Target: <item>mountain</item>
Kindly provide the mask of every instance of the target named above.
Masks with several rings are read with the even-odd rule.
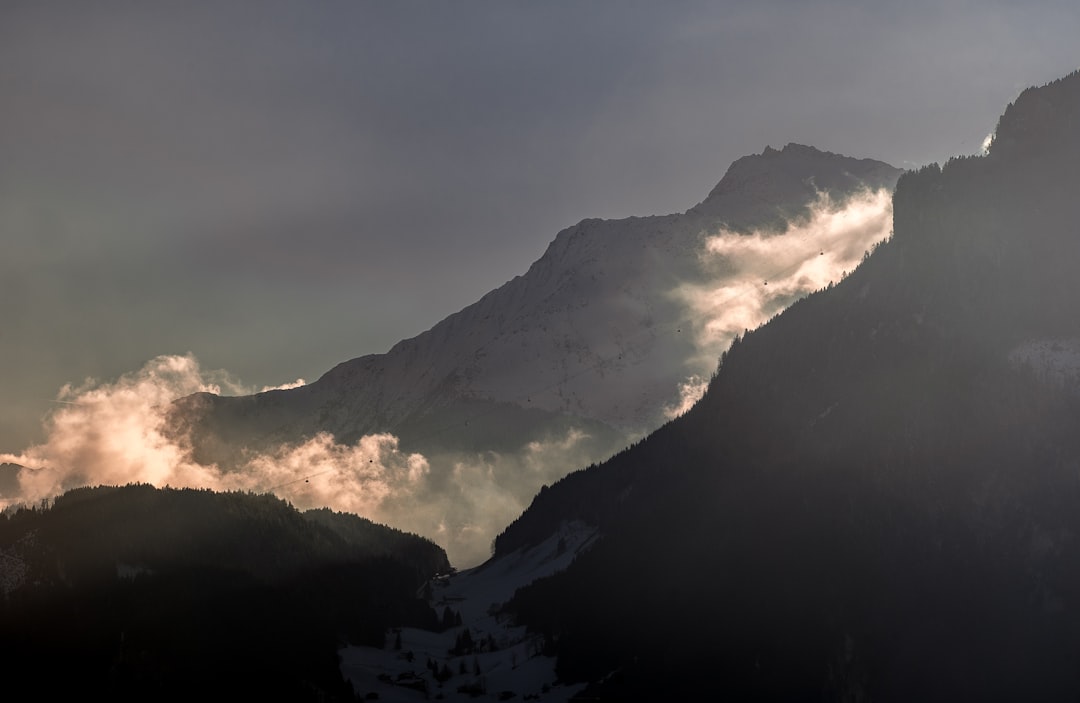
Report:
[[[854,194],[867,189],[891,188],[901,171],[876,160],[858,160],[793,144],[737,160],[705,200],[683,214],[606,221],[589,219],[560,232],[531,269],[420,335],[397,344],[387,353],[364,356],[338,365],[309,386],[242,397],[192,396],[179,405],[193,417],[200,450],[214,460],[238,447],[297,440],[327,431],[346,444],[368,433],[389,431],[399,435],[405,445],[424,450],[446,446],[473,449],[514,449],[554,429],[576,424],[621,438],[654,428],[664,420],[663,408],[677,401],[679,383],[702,369],[692,364],[700,355],[690,334],[678,336],[678,321],[687,320],[689,311],[671,295],[682,284],[715,275],[700,264],[703,236],[723,229],[746,232],[762,229],[777,232],[810,215],[810,207],[825,194],[838,209]],[[459,419],[477,416],[482,420],[465,426]]]
[[[352,700],[352,693],[338,670],[337,649],[342,643],[382,644],[386,628],[408,624],[433,627],[436,615],[415,593],[429,579],[450,569],[445,552],[430,541],[348,515],[319,511],[301,513],[274,496],[131,486],[75,489],[56,498],[51,506],[0,514],[0,590],[0,654],[9,672],[35,672],[47,661],[61,674],[37,683],[52,696],[107,694],[117,697],[189,700],[193,695],[284,696],[292,700]],[[8,687],[28,682],[8,680]]]
[[[561,680],[590,683],[584,694],[592,700],[717,699],[746,700],[1072,700],[1080,695],[1080,497],[1080,315],[1080,241],[1076,195],[1080,188],[1080,72],[1024,92],[1004,111],[987,155],[959,158],[903,175],[894,192],[894,235],[845,280],[807,297],[730,345],[699,404],[608,462],[570,475],[544,491],[496,541],[496,558],[541,542],[562,523],[586,522],[603,536],[564,571],[519,590],[508,607],[521,623],[555,641]]]
[[[739,270],[737,260],[708,250],[710,238],[788,237],[792,244],[777,263],[767,259],[758,267],[787,270],[810,258],[843,260],[854,248],[854,266],[870,238],[885,234],[865,227],[847,241],[817,242],[802,229],[822,213],[836,214],[869,191],[890,191],[901,171],[879,161],[859,160],[793,144],[737,160],[705,200],[684,213],[608,221],[589,219],[562,231],[529,270],[418,336],[400,342],[388,351],[343,362],[309,385],[240,397],[199,394],[180,399],[171,410],[172,434],[191,442],[196,461],[241,470],[253,454],[301,443],[328,432],[339,445],[352,445],[366,435],[388,432],[400,439],[400,450],[425,454],[433,484],[451,481],[458,466],[482,463],[496,486],[470,485],[437,522],[451,530],[449,548],[475,562],[486,556],[490,538],[542,484],[565,475],[568,469],[605,458],[676,414],[702,387],[730,333],[709,329],[710,313],[691,297],[715,298],[729,289],[757,315],[771,315],[803,293],[807,280],[747,294],[737,287],[748,274],[761,287],[760,273]],[[469,496],[497,491],[507,511],[490,524],[476,526],[477,517],[491,508],[472,504]],[[490,464],[505,456],[526,457],[510,468]],[[434,526],[410,523],[407,528],[429,534]],[[539,460],[535,456],[553,445],[558,455]],[[544,465],[539,469],[521,468],[528,463]]]

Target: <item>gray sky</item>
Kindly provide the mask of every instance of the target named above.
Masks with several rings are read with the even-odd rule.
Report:
[[[736,157],[793,141],[909,167],[977,151],[1006,104],[1028,85],[1044,83],[1080,67],[1080,11],[1074,3],[970,2],[459,2],[27,2],[0,0],[0,451],[15,451],[37,437],[39,421],[61,384],[131,372],[156,355],[193,352],[205,368],[223,368],[251,387],[316,377],[340,360],[388,349],[526,270],[560,229],[586,218],[681,212],[702,199]]]

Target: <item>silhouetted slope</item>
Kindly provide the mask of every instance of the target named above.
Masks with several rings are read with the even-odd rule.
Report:
[[[600,681],[590,692],[602,698],[715,697],[736,700],[1065,700],[1080,697],[1080,479],[1080,396],[1076,382],[1080,365],[1054,377],[1027,362],[1020,352],[1036,340],[1068,350],[1079,336],[1080,242],[1075,194],[1080,191],[1080,73],[1026,92],[1003,115],[991,153],[902,176],[894,200],[894,236],[842,283],[805,299],[731,347],[703,399],[692,411],[610,461],[549,487],[502,539],[508,547],[542,530],[538,525],[591,510],[607,537],[561,574],[519,591],[511,607],[524,622],[557,638],[561,672],[567,679]]]
[[[432,625],[436,614],[415,595],[420,584],[449,566],[444,551],[427,540],[338,514],[302,514],[273,496],[132,486],[78,489],[58,497],[49,509],[22,510],[0,518],[0,554],[5,574],[0,615],[0,655],[8,671],[39,671],[44,661],[56,675],[39,683],[50,696],[107,694],[124,698],[167,699],[268,696],[293,700],[352,699],[338,669],[336,650],[345,641],[381,644],[386,627],[404,624]]]

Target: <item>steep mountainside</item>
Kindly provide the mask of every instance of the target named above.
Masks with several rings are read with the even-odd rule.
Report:
[[[511,606],[522,622],[556,640],[562,679],[592,681],[592,699],[727,698],[734,700],[1070,700],[1080,696],[1080,491],[1080,367],[1072,362],[1080,333],[1080,247],[1076,203],[1080,180],[1080,79],[1080,72],[1044,87],[1026,91],[1003,113],[989,155],[955,160],[901,177],[894,198],[894,237],[840,284],[808,297],[731,346],[702,400],[686,414],[604,464],[573,474],[538,495],[529,510],[498,539],[498,555],[541,540],[560,522],[576,518],[600,526],[605,537],[563,573],[519,591]]]
[[[680,285],[718,278],[701,260],[705,236],[723,229],[745,232],[763,228],[777,232],[805,217],[824,194],[836,208],[859,190],[891,188],[900,172],[887,164],[867,159],[858,160],[794,145],[737,160],[706,200],[683,214],[612,221],[586,220],[561,232],[531,269],[419,336],[400,342],[385,354],[369,355],[340,364],[309,386],[242,397],[192,396],[178,403],[172,418],[178,431],[192,430],[199,459],[229,463],[243,447],[261,448],[329,432],[345,445],[370,432],[397,433],[408,450],[512,451],[533,440],[562,434],[574,426],[595,438],[594,456],[600,456],[663,422],[665,408],[679,404],[680,384],[696,374],[708,374],[717,351],[704,354],[688,330],[692,311],[673,294]]]

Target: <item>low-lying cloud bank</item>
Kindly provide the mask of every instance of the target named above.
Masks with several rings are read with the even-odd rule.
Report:
[[[227,469],[194,461],[190,439],[166,430],[166,414],[172,400],[197,392],[244,394],[254,392],[220,371],[205,371],[191,355],[156,357],[139,370],[105,383],[90,381],[60,389],[55,409],[46,421],[46,440],[17,454],[0,454],[0,463],[21,464],[16,493],[0,496],[0,508],[47,499],[75,486],[143,482],[157,485],[275,493],[302,509],[327,506],[430,537],[444,547],[457,567],[472,566],[488,557],[492,538],[526,508],[538,489],[599,458],[588,453],[589,437],[578,430],[530,444],[516,453],[458,453],[429,456],[401,451],[397,438],[389,433],[371,434],[350,445],[339,444],[329,433],[246,457],[240,468]],[[888,236],[891,224],[891,196],[886,190],[856,196],[840,208],[822,196],[806,220],[792,225],[785,234],[720,232],[706,238],[700,261],[716,275],[681,286],[674,294],[687,308],[686,323],[694,330],[697,358],[686,367],[700,369],[677,388],[677,401],[659,410],[670,419],[687,411],[705,392],[709,372],[734,335],[759,325],[799,297],[839,279],[862,260],[864,253]],[[302,378],[282,388],[304,384]]]
[[[205,372],[192,355],[160,357],[110,383],[85,382],[79,386],[65,386],[57,396],[58,406],[46,422],[46,440],[19,453],[0,455],[0,463],[21,464],[18,493],[0,497],[0,508],[41,501],[76,486],[141,482],[165,486],[273,492],[302,509],[327,506],[430,537],[440,543],[458,566],[477,564],[489,555],[491,538],[522,511],[542,484],[552,482],[582,464],[580,448],[586,436],[576,430],[547,442],[533,442],[517,455],[493,453],[431,457],[400,451],[396,437],[386,433],[367,435],[351,445],[338,444],[332,435],[322,433],[300,444],[284,444],[269,452],[249,455],[241,468],[227,471],[214,464],[200,464],[193,459],[190,440],[166,430],[166,412],[172,400],[197,392],[251,393],[222,372]]]
[[[709,281],[684,284],[674,294],[684,301],[691,312],[697,347],[702,354],[701,364],[715,366],[718,355],[729,346],[733,338],[745,330],[756,328],[799,298],[840,280],[860,264],[865,254],[890,235],[892,223],[892,194],[888,189],[858,193],[839,206],[823,192],[805,219],[792,223],[784,233],[764,232],[741,234],[722,230],[706,238],[701,257],[703,265],[721,270],[722,274]]]

